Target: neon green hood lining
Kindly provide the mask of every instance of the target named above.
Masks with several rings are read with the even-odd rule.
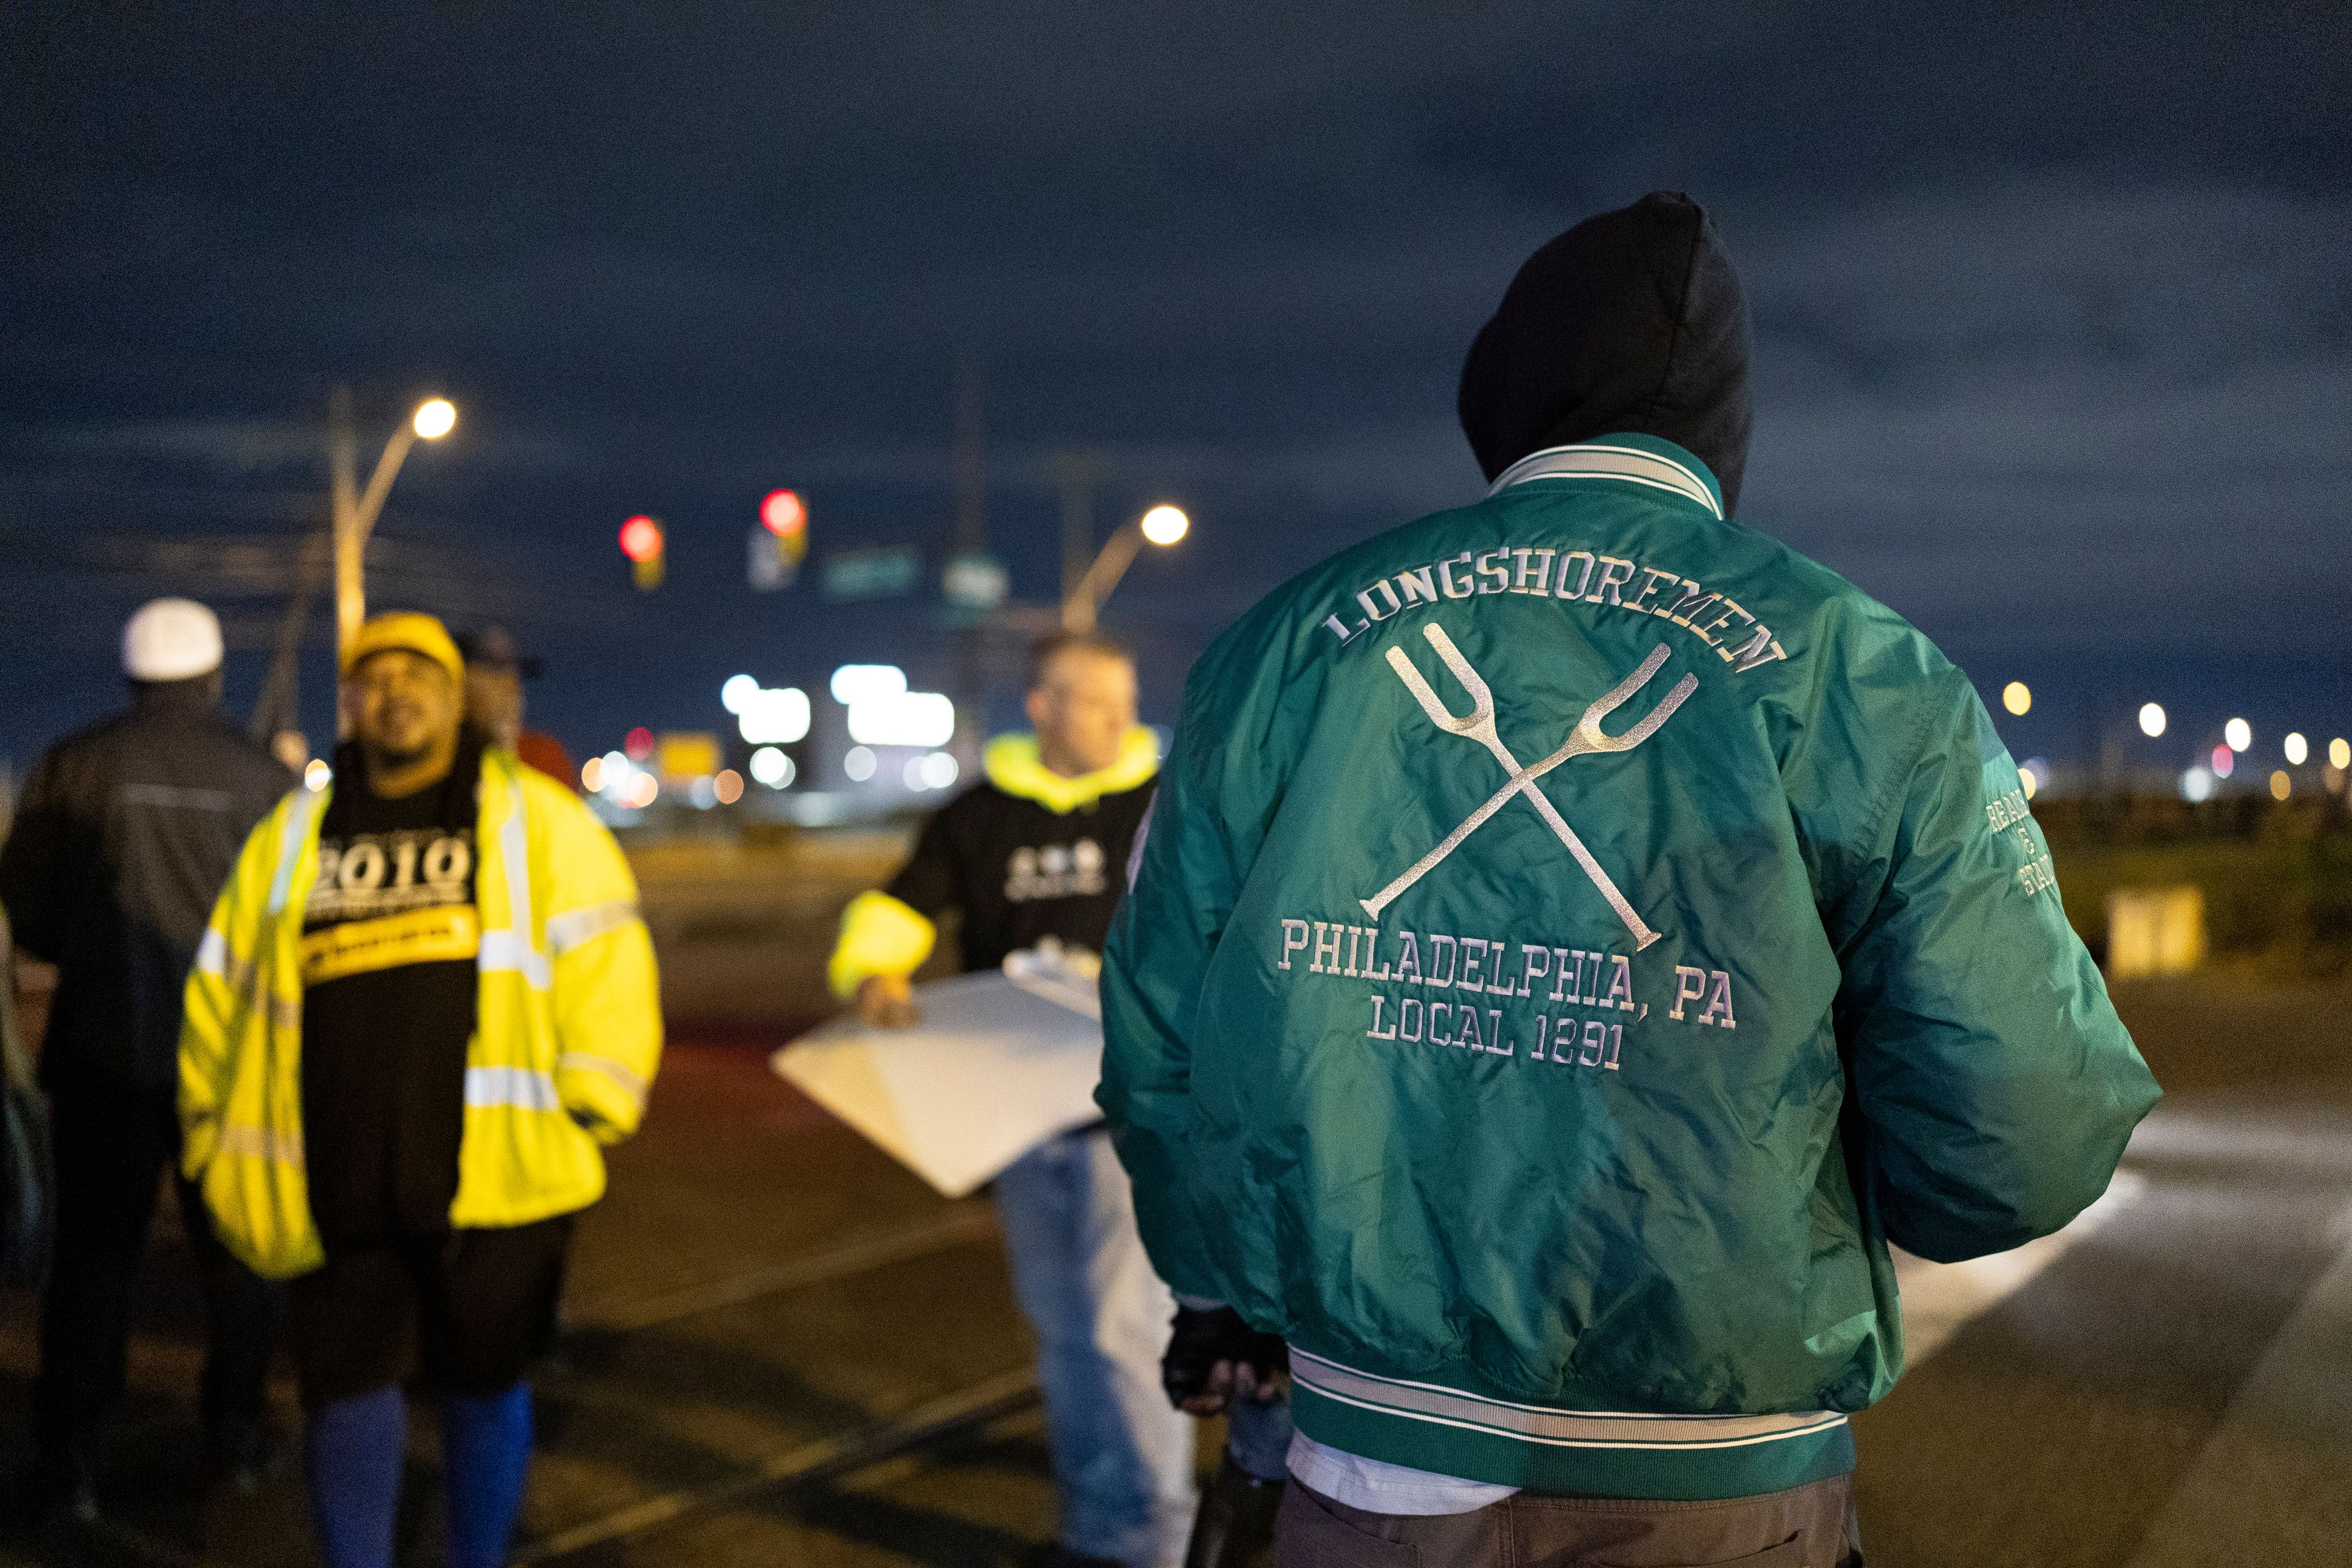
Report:
[[[1003,734],[990,742],[983,751],[983,771],[990,783],[1008,794],[1041,804],[1058,816],[1093,805],[1104,795],[1136,788],[1156,775],[1160,761],[1157,737],[1147,727],[1132,726],[1122,739],[1118,759],[1108,767],[1074,777],[1057,774],[1044,765],[1034,734],[1021,732]]]

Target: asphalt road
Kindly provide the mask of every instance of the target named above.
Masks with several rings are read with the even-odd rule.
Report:
[[[2123,1183],[2084,1224],[2030,1252],[1954,1269],[1905,1266],[1915,1364],[1893,1396],[1858,1420],[1864,1532],[1873,1568],[2171,1568],[2190,1563],[2352,1564],[2352,1056],[2346,1051],[2346,993],[2206,978],[2125,990],[2118,999],[2170,1095],[2134,1144]],[[1021,1325],[985,1200],[947,1203],[769,1076],[763,1059],[778,1031],[703,1025],[674,1044],[645,1134],[615,1156],[611,1196],[584,1221],[568,1294],[562,1355],[541,1381],[541,1446],[518,1554],[523,1562],[587,1565],[989,1564],[1052,1532],[1053,1502]],[[293,1467],[256,1497],[203,1492],[192,1444],[196,1313],[182,1247],[163,1235],[97,1531],[0,1541],[0,1563],[303,1563],[310,1561]],[[21,1458],[30,1364],[30,1303],[0,1302],[0,1457]],[[407,1524],[414,1563],[437,1562],[433,1432],[417,1425]],[[291,1387],[276,1391],[291,1431]]]

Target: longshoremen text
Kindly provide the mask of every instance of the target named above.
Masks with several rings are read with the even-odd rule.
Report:
[[[1329,614],[1322,623],[1342,643],[1403,612],[1483,595],[1516,594],[1608,607],[1665,618],[1713,649],[1738,673],[1788,656],[1769,628],[1730,598],[1675,572],[1585,550],[1507,546],[1480,552],[1464,552],[1376,581],[1353,595],[1361,611]]]

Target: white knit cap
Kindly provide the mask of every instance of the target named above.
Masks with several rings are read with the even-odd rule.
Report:
[[[152,601],[137,611],[125,626],[122,645],[124,671],[133,679],[157,682],[184,679],[210,673],[222,664],[223,642],[218,621],[210,608],[186,598],[166,597]]]

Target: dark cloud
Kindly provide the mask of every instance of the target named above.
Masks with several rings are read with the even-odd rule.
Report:
[[[1192,545],[1139,567],[1116,608],[1145,645],[1157,709],[1205,636],[1286,574],[1362,534],[1473,492],[1450,405],[1457,356],[1524,252],[1579,216],[1664,184],[1716,207],[1756,293],[1762,396],[1746,513],[1910,613],[1987,679],[2011,667],[2100,700],[2154,659],[2204,659],[2315,706],[2352,707],[2331,661],[2352,554],[2335,544],[2352,464],[2351,26],[2342,7],[1003,6],[875,4],[783,7],[274,6],[124,12],[23,4],[0,14],[11,91],[0,97],[1,370],[12,418],[0,441],[0,653],[42,677],[0,708],[0,749],[20,753],[104,698],[112,626],[147,585],[26,546],[56,533],[292,538],[322,504],[318,423],[331,381],[350,379],[379,434],[414,395],[445,389],[466,411],[458,437],[404,474],[384,530],[419,560],[472,561],[462,595],[421,565],[398,584],[456,612],[509,616],[552,658],[541,707],[581,745],[641,720],[688,721],[733,667],[805,679],[841,656],[942,657],[929,610],[752,597],[740,581],[751,502],[773,482],[809,489],[822,542],[938,540],[949,509],[948,365],[961,353],[988,363],[995,534],[1025,593],[1049,591],[1055,551],[1046,453],[1078,440],[1111,456],[1102,514],[1178,493],[1202,518]],[[646,508],[672,526],[674,579],[653,599],[628,593],[609,542],[619,517]]]

